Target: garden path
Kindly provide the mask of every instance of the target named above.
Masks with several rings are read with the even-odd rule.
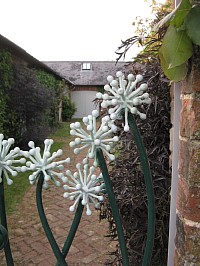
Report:
[[[13,254],[14,261],[16,266],[30,266],[34,265],[47,266],[55,265],[56,261],[42,227],[39,218],[37,211],[35,199],[35,186],[32,186],[23,198],[22,202],[8,218],[8,222],[11,247]],[[93,266],[98,266],[103,265],[111,259],[109,252],[114,251],[116,243],[110,241],[109,237],[105,237],[108,232],[108,223],[104,220],[100,222],[99,219],[99,211],[93,210],[92,216],[88,216],[84,213],[74,240],[66,260],[69,266],[80,266],[84,265]],[[64,191],[62,187],[56,188],[52,184],[49,189],[43,191],[43,196],[44,208],[50,225],[58,245],[62,248],[71,224],[74,215],[68,211],[70,201],[62,196]],[[75,157],[72,150],[68,144],[70,140],[69,137],[67,139],[63,138],[59,140],[67,142],[63,149],[65,157],[71,157],[71,165],[69,169],[74,172],[76,163],[82,161],[84,154]],[[0,266],[6,265],[4,256],[4,252],[0,251]]]

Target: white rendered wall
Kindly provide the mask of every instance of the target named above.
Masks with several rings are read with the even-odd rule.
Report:
[[[72,102],[74,102],[76,106],[77,110],[73,117],[74,118],[81,118],[90,114],[91,114],[92,110],[97,109],[98,109],[95,105],[93,101],[96,97],[96,95],[97,91],[72,91],[71,94],[71,98]]]

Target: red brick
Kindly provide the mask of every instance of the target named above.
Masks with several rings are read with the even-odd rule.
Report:
[[[190,146],[190,155],[189,172],[189,182],[191,186],[195,187],[199,187],[199,191],[200,189],[200,141],[191,141]]]
[[[200,92],[200,74],[199,69],[194,69],[193,67],[192,76],[192,90],[198,92]]]
[[[190,120],[190,135],[191,137],[197,139],[195,140],[200,139],[200,92],[199,95],[195,95],[195,98],[192,100],[191,105],[191,112],[189,116]]]
[[[194,139],[200,139],[200,111],[199,113],[200,107],[200,99],[197,98],[193,99],[183,99],[182,102],[182,107],[180,117],[180,134],[182,137],[186,137]]]
[[[178,169],[179,175],[183,178],[188,178],[189,170],[189,165],[190,155],[189,146],[190,142],[186,139],[184,140],[180,140],[179,143],[179,162]]]
[[[183,81],[181,83],[181,89],[183,93],[189,93],[196,92],[200,92],[200,73],[198,69],[197,71],[194,67],[193,70],[192,70],[190,75]]]
[[[200,187],[200,143],[199,139],[198,141],[193,140],[191,141],[186,138],[185,139],[181,139],[179,142],[179,162],[178,171],[181,178],[184,178],[188,180],[188,184],[192,187]]]
[[[199,265],[200,259],[200,242],[199,240],[200,228],[195,226],[192,226],[192,224],[189,225],[181,216],[177,215],[177,232],[175,240],[176,249],[175,252],[175,256],[174,265]]]
[[[187,219],[195,222],[199,222],[200,220],[200,192],[199,188],[192,188],[188,186],[187,180],[180,178],[179,179],[178,187],[177,200],[177,209],[182,216]]]

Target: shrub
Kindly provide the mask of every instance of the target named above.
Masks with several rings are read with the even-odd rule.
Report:
[[[23,147],[27,144],[28,140],[32,139],[36,142],[40,142],[47,136],[49,132],[49,128],[45,120],[45,113],[50,107],[52,96],[51,92],[47,88],[43,87],[37,79],[35,75],[34,70],[30,69],[23,65],[19,65],[15,64],[13,68],[13,84],[8,93],[9,98],[7,104],[9,112],[7,120],[4,125],[4,129],[6,133],[6,136],[11,136],[15,138],[17,144]]]
[[[143,120],[136,118],[139,129],[143,139],[144,144],[146,148],[152,174],[155,195],[156,215],[156,230],[154,248],[152,260],[152,265],[166,265],[167,258],[168,240],[169,213],[170,209],[170,195],[171,173],[169,166],[169,157],[170,153],[169,148],[169,130],[171,126],[170,119],[170,99],[169,84],[160,74],[159,65],[155,65],[145,67],[145,83],[150,77],[154,77],[149,83],[149,92],[153,103],[146,109],[147,119]],[[134,266],[141,265],[145,246],[147,227],[147,203],[146,192],[143,174],[140,165],[140,159],[138,158],[137,149],[131,135],[125,133],[120,129],[121,140],[115,148],[116,149],[117,159],[111,166],[110,176],[113,183],[114,190],[118,205],[126,237],[130,261],[130,265]],[[100,218],[104,219],[108,219],[110,236],[115,239],[117,238],[115,225],[108,200],[102,205]],[[120,255],[119,249],[117,246],[112,265],[122,265]]]
[[[64,98],[63,96],[62,105],[62,117],[63,121],[67,121],[71,119],[75,112],[76,112],[77,108],[76,108],[74,103],[66,96]]]

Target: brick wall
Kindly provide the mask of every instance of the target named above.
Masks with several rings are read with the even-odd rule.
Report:
[[[182,107],[180,115],[180,125],[179,148],[179,161],[178,174],[179,176],[178,183],[177,202],[176,209],[177,217],[176,215],[177,231],[175,241],[175,250],[174,265],[200,265],[200,66],[195,65],[192,70],[190,75],[181,85],[181,93]]]

